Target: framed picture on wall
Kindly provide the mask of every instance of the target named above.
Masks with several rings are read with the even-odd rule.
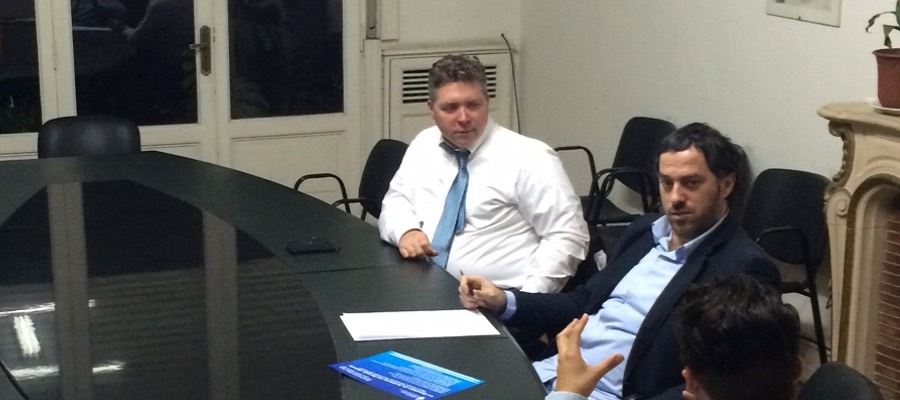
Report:
[[[770,15],[838,27],[840,24],[841,8],[842,0],[766,0],[766,13]]]

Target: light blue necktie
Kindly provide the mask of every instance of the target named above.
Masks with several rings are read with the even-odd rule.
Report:
[[[432,258],[432,262],[446,269],[450,249],[454,235],[463,229],[465,221],[465,212],[466,194],[468,183],[468,172],[466,167],[470,152],[466,149],[453,149],[447,144],[442,142],[441,147],[456,157],[458,164],[458,172],[447,195],[442,215],[431,242],[432,249],[439,251],[438,255]]]

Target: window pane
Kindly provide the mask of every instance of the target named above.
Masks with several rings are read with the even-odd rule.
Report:
[[[342,2],[338,0],[229,0],[229,26],[231,113],[233,119],[343,112],[342,21]]]
[[[40,93],[38,76],[37,49],[34,0],[0,0],[0,133],[36,132],[41,122]]]
[[[157,125],[197,122],[195,55],[189,48],[194,38],[193,0],[72,0],[72,8],[77,110],[81,115],[94,114],[117,115],[132,119],[140,125]]]

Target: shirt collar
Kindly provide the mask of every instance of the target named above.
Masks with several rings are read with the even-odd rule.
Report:
[[[709,236],[711,232],[718,228],[731,211],[729,209],[715,224],[700,235],[674,250],[674,257],[679,260],[684,260],[691,255],[694,250]],[[659,246],[662,251],[667,253],[672,251],[668,250],[668,243],[671,237],[671,226],[664,214],[652,223],[651,228],[655,243]]]

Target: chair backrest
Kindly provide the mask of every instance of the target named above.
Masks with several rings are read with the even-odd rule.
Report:
[[[800,391],[797,400],[882,400],[882,396],[877,386],[863,374],[846,365],[834,362],[829,362],[819,367],[804,385]]]
[[[652,175],[656,174],[655,166],[659,144],[666,135],[677,129],[671,122],[649,117],[633,117],[626,124],[621,135],[611,168],[628,167],[646,171]],[[623,175],[619,180],[634,191],[641,191],[641,184],[640,177],[636,175]]]
[[[367,212],[377,218],[380,216],[382,201],[396,172],[399,168],[408,146],[406,143],[392,139],[382,139],[375,144],[368,157],[362,173],[359,188],[359,197],[368,200],[361,205]]]
[[[112,155],[136,153],[140,152],[140,136],[138,126],[132,121],[126,118],[110,116],[73,116],[53,119],[46,122],[38,129],[38,158]]]
[[[743,219],[742,225],[751,238],[757,239],[766,229],[785,227],[791,227],[801,230],[806,237],[811,264],[815,266],[821,264],[827,240],[827,233],[824,210],[824,200],[825,190],[830,181],[824,176],[810,172],[775,168],[765,170],[757,177],[752,186]],[[799,242],[796,234],[785,232],[768,235],[758,242],[770,256],[787,263],[796,264],[804,264],[803,244]]]

